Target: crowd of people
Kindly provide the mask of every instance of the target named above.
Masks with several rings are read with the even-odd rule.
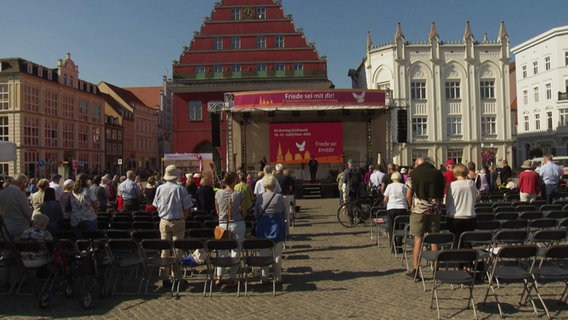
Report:
[[[485,194],[504,192],[519,194],[520,201],[533,201],[540,198],[550,204],[559,198],[559,189],[564,170],[553,161],[552,156],[546,155],[542,167],[536,168],[528,161],[524,161],[517,176],[506,160],[502,160],[502,168],[484,165],[478,170],[476,164],[472,162],[465,164],[450,159],[437,169],[430,159],[418,157],[413,166],[400,167],[390,162],[386,167],[369,165],[366,172],[354,166],[352,160],[348,161],[346,169],[340,171],[337,180],[340,197],[340,204],[355,200],[366,190],[372,197],[381,196],[387,212],[389,227],[392,231],[394,221],[397,216],[410,214],[410,234],[414,237],[413,260],[413,269],[407,273],[409,278],[416,279],[420,276],[417,272],[419,253],[422,246],[422,239],[425,233],[440,232],[440,224],[442,209],[445,205],[445,219],[449,231],[453,233],[457,240],[464,231],[474,231],[476,224],[475,204]],[[432,245],[432,250],[437,250],[436,245]]]
[[[138,213],[142,212],[159,217],[158,228],[161,238],[173,241],[185,238],[185,222],[191,214],[204,213],[218,220],[219,226],[230,231],[230,237],[238,242],[240,248],[245,236],[245,218],[257,222],[254,232],[258,238],[271,238],[275,243],[274,281],[282,284],[281,267],[281,258],[284,240],[289,232],[290,213],[294,208],[294,180],[282,164],[277,164],[274,171],[268,164],[257,175],[257,179],[253,180],[251,175],[240,171],[223,173],[216,183],[201,173],[183,173],[172,164],[166,168],[163,177],[151,176],[145,181],[133,171],[129,171],[122,177],[107,175],[90,177],[80,172],[74,179],[63,180],[62,176],[56,173],[49,179],[28,178],[21,173],[3,184],[0,193],[0,215],[7,231],[6,237],[19,241],[51,241],[59,231],[72,231],[78,240],[84,233],[97,230],[99,226],[97,216],[102,213],[114,215],[120,212]],[[216,274],[216,285],[235,286],[236,269],[229,271],[229,281],[222,281],[224,270],[219,269]],[[266,268],[262,273],[262,282],[269,282]],[[179,269],[173,269],[172,276],[179,277]],[[164,286],[169,285],[165,277]]]

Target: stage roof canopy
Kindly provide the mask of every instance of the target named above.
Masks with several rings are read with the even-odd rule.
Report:
[[[323,110],[339,110],[346,109],[355,110],[386,109],[385,102],[385,91],[375,90],[340,90],[306,90],[284,91],[263,91],[231,93],[225,95],[225,107],[232,112],[275,111]]]

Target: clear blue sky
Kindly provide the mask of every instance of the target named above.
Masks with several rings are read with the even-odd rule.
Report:
[[[55,67],[58,60],[70,52],[80,71],[80,78],[95,83],[106,81],[122,87],[139,86],[159,86],[163,75],[171,76],[171,62],[178,59],[184,45],[189,45],[194,31],[199,30],[205,16],[209,16],[215,0],[54,0],[2,0],[2,17],[0,21],[0,57],[21,57],[49,67]],[[309,42],[315,42],[319,53],[328,57],[328,75],[338,88],[350,88],[350,80],[347,76],[348,70],[358,66],[365,54],[366,33],[370,30],[374,44],[392,41],[397,22],[401,22],[407,41],[426,41],[432,20],[436,23],[442,41],[462,40],[466,21],[470,21],[475,38],[482,41],[484,32],[492,39],[496,39],[500,21],[504,20],[510,37],[512,47],[551,28],[567,24],[568,1],[562,0],[478,0],[474,1],[444,0],[282,0],[285,13],[293,15],[297,27],[302,27]]]

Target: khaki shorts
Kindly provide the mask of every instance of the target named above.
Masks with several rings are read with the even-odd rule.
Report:
[[[410,218],[410,235],[422,237],[426,232],[431,233],[435,233],[440,232],[440,214],[421,214],[411,213]]]

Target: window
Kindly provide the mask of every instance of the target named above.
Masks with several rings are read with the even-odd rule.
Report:
[[[241,20],[241,8],[232,8],[231,12],[231,16],[232,20]]]
[[[412,162],[413,164],[415,160],[420,157],[424,158],[428,157],[428,149],[415,149],[413,150],[412,151]]]
[[[540,114],[535,114],[535,130],[540,130],[541,127],[540,122]]]
[[[463,159],[462,160],[463,151],[458,149],[449,149],[447,152],[447,154],[446,159],[451,160],[449,159],[454,160],[455,163],[462,163]]]
[[[565,66],[568,66],[568,51],[566,51],[565,54]]]
[[[231,48],[234,49],[240,49],[241,45],[240,37],[238,36],[235,36],[231,37]]]
[[[45,94],[44,102],[45,108],[45,113],[48,115],[57,116],[57,112],[58,108],[57,104],[58,102],[58,94],[55,92],[46,91]]]
[[[9,141],[9,120],[8,116],[2,116],[4,117],[0,117],[0,141]]]
[[[551,69],[550,58],[551,57],[545,57],[545,70],[547,70],[547,71]]]
[[[98,104],[92,104],[92,123],[96,124],[100,124],[101,122],[101,106]]]
[[[79,118],[81,121],[86,122],[88,121],[88,105],[86,100],[79,100],[79,112],[80,110]]]
[[[256,10],[257,18],[260,20],[266,19],[266,8],[264,7],[258,7]]]
[[[553,123],[552,116],[552,112],[547,112],[547,129],[550,130],[552,129]]]
[[[257,75],[259,76],[263,76],[263,77],[267,76],[267,71],[266,73],[267,68],[266,64],[257,64]]]
[[[426,81],[412,81],[411,84],[411,99],[426,99]]]
[[[221,37],[214,37],[213,41],[214,43],[214,48],[215,50],[219,50],[223,49],[223,38]]]
[[[462,116],[449,116],[447,120],[447,125],[448,135],[453,136],[460,135],[462,134],[461,117]]]
[[[538,63],[539,62],[535,61],[533,63],[533,74],[536,74],[534,75],[538,74]]]
[[[89,142],[88,144],[89,138],[89,130],[88,126],[79,126],[78,141],[78,148],[81,149],[88,149],[89,147]]]
[[[37,176],[37,165],[39,161],[39,152],[25,152],[24,155],[24,163],[26,170],[25,174],[29,176]]]
[[[259,48],[266,48],[266,36],[264,35],[258,35],[256,41],[256,47]]]
[[[446,84],[446,98],[447,100],[456,99],[460,99],[460,82],[459,80],[457,81],[447,81]]]
[[[199,74],[205,73],[205,67],[203,66],[196,66],[195,68],[195,72]]]
[[[528,90],[523,90],[523,103],[524,105],[528,105]]]
[[[303,64],[301,63],[294,63],[293,68],[295,77],[296,76],[302,76],[303,74]]]
[[[278,48],[284,48],[285,46],[284,36],[282,35],[276,35],[275,38],[275,47]]]
[[[56,120],[46,120],[45,123],[45,146],[48,147],[57,147],[57,143],[58,121]]]
[[[240,73],[241,71],[241,65],[237,64],[231,66],[231,70],[233,74],[236,73]]]
[[[24,145],[27,146],[38,146],[40,145],[39,140],[39,136],[40,120],[37,118],[25,118],[24,123]]]
[[[285,64],[280,63],[276,63],[278,64],[275,64],[275,70],[276,76],[285,76]]]
[[[526,78],[527,76],[527,67],[528,66],[524,65],[522,67],[522,78]]]
[[[426,116],[418,117],[414,116],[412,120],[412,135],[415,137],[423,137],[428,135],[427,128],[427,124],[428,120]]]
[[[495,135],[496,133],[496,116],[492,115],[490,116],[482,116],[481,121],[481,131],[482,135]]]
[[[495,93],[494,86],[495,88],[494,80],[482,80],[480,83],[480,93],[481,99],[494,99],[495,97]]]
[[[529,116],[525,115],[527,116],[524,116],[524,129],[525,131],[529,131],[530,127],[529,126]]]
[[[74,124],[72,123],[63,123],[62,132],[62,136],[63,148],[74,148],[74,140],[75,142],[74,133]]]
[[[71,119],[75,118],[74,117],[74,98],[69,96],[65,96],[63,99],[63,117]]]
[[[534,100],[534,102],[539,102],[539,92],[538,87],[534,87],[536,88],[533,88]]]
[[[0,110],[8,110],[9,104],[9,96],[8,85],[6,84],[0,84]]]
[[[37,113],[39,112],[39,89],[28,86],[24,86],[24,110],[25,110]]]
[[[568,108],[563,108],[565,109],[559,109],[560,117],[560,125],[564,126],[568,126]]]
[[[551,100],[552,98],[551,84],[550,83],[546,83],[548,84],[545,84],[546,92],[546,100]]]
[[[221,65],[216,65],[212,67],[214,68],[213,69],[214,73],[223,73],[223,66]]]
[[[202,119],[202,105],[201,101],[189,101],[189,120],[192,121],[201,121]]]

